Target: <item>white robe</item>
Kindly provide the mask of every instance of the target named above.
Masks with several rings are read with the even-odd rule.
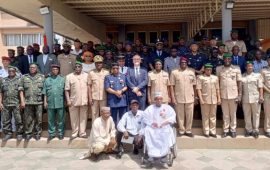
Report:
[[[145,141],[147,148],[147,152],[150,157],[162,157],[168,154],[170,147],[172,147],[176,140],[171,125],[172,124],[176,122],[176,114],[173,108],[167,104],[163,104],[159,107],[153,104],[146,108],[143,115],[143,121],[146,126],[145,127],[143,131],[145,137]],[[151,127],[152,123],[157,123],[159,127],[160,128],[155,128]],[[162,127],[160,127],[163,122],[170,122],[170,124],[168,124]]]

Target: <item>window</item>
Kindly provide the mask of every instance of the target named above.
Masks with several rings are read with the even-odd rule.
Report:
[[[156,43],[157,39],[157,32],[150,32],[150,43]]]
[[[178,40],[180,36],[180,31],[173,31],[173,42],[178,42]]]
[[[169,32],[167,31],[162,31],[161,34],[161,40],[163,41],[167,40],[168,42],[169,38]]]
[[[40,35],[42,34],[5,34],[4,37],[4,42],[3,42],[5,46],[23,46],[32,45],[34,43],[43,44],[43,36]]]
[[[146,33],[144,32],[138,32],[138,38],[142,41],[140,42],[145,43],[146,41]]]
[[[134,40],[134,32],[128,32],[126,38],[126,40],[132,42],[133,44]]]

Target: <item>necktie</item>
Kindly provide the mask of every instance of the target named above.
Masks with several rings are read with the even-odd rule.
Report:
[[[238,65],[238,57],[235,57],[236,65]]]
[[[123,74],[123,67],[121,69]]]

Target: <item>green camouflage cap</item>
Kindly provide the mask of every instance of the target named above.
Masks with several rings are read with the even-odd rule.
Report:
[[[224,53],[223,58],[223,59],[227,58],[231,58],[233,56],[229,53]]]
[[[99,62],[103,62],[103,57],[99,55],[97,55],[94,57],[94,61],[95,63]]]

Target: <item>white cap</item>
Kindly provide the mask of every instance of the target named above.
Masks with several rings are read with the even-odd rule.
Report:
[[[101,112],[105,111],[110,112],[110,107],[102,107],[101,110]]]
[[[155,92],[154,94],[154,98],[159,97],[163,97],[162,94],[162,92]]]

